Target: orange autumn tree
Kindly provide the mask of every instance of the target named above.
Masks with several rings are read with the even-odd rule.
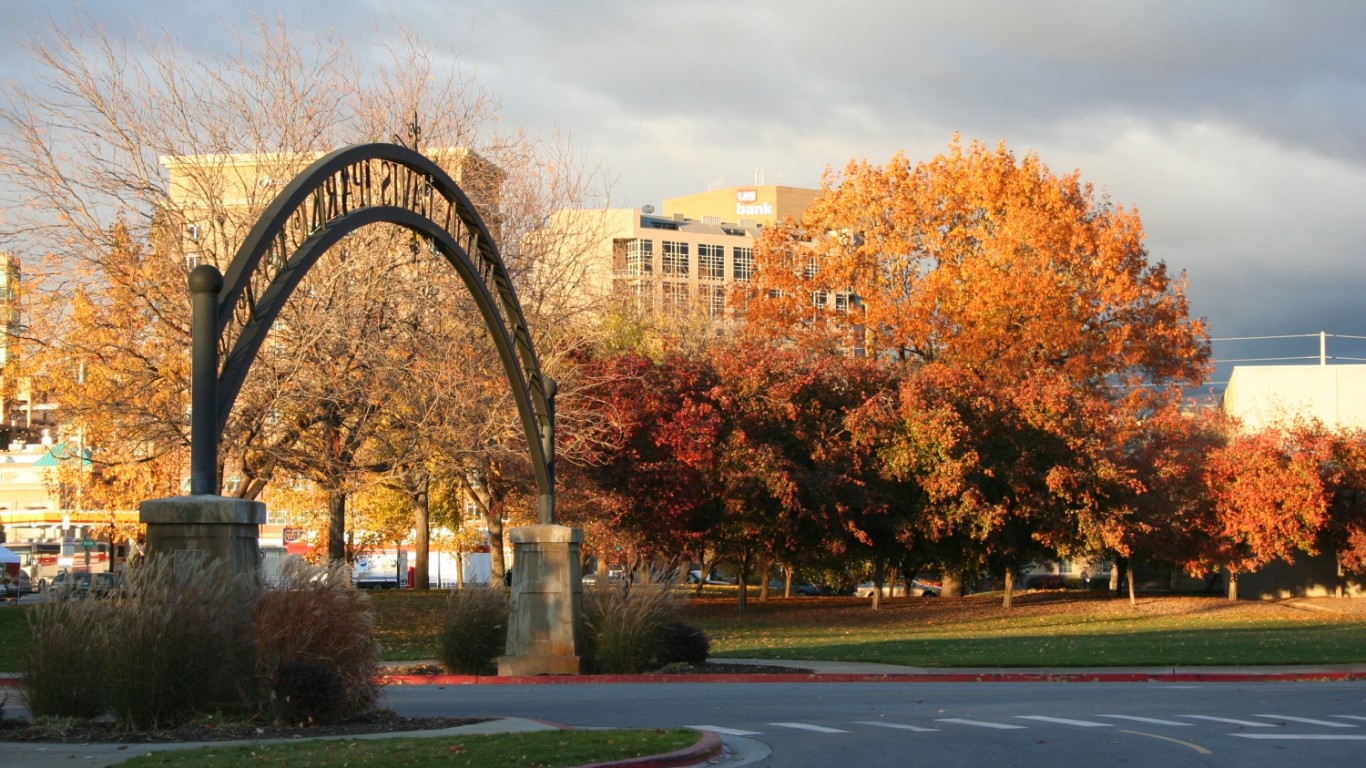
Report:
[[[1328,501],[1324,479],[1320,473],[1325,456],[1323,443],[1306,438],[1301,428],[1270,427],[1255,433],[1236,435],[1210,456],[1205,469],[1206,493],[1210,501],[1208,516],[1197,523],[1205,535],[1205,550],[1192,566],[1226,567],[1229,579],[1228,598],[1237,599],[1238,575],[1255,571],[1278,559],[1293,564],[1297,553],[1316,554],[1319,535],[1328,520]]]
[[[823,196],[809,207],[801,222],[789,221],[765,231],[755,248],[755,280],[745,286],[748,324],[758,334],[814,345],[866,350],[869,355],[915,361],[939,360],[962,365],[1010,381],[1043,365],[1082,383],[1104,380],[1112,391],[1151,391],[1152,385],[1199,380],[1208,356],[1204,323],[1190,317],[1182,279],[1172,279],[1162,262],[1149,261],[1138,211],[1098,198],[1077,172],[1057,177],[1032,153],[1018,159],[1002,145],[991,151],[977,141],[964,148],[955,136],[948,153],[914,166],[900,153],[882,168],[863,161],[852,161],[841,174],[826,171]]]
[[[1010,436],[1025,451],[1039,438],[1050,446],[1084,446],[1093,456],[1048,458],[1062,468],[1100,462],[1086,433],[1106,434],[1112,446],[1124,446],[1148,415],[1176,407],[1181,386],[1201,381],[1209,358],[1204,322],[1190,317],[1182,279],[1170,277],[1163,262],[1149,260],[1138,211],[1098,198],[1077,172],[1056,176],[1033,153],[1018,158],[1002,145],[993,150],[975,141],[964,147],[956,136],[945,154],[915,165],[898,153],[885,167],[854,160],[840,173],[826,172],[822,197],[801,218],[766,230],[755,248],[755,280],[741,289],[750,332],[772,341],[903,362],[911,373],[932,362],[955,372],[970,390],[996,399],[1046,380],[1055,397],[1087,402],[1090,424],[1080,424],[1063,410],[1036,409],[1026,422],[1031,433]],[[1009,558],[1010,553],[994,551],[1000,520],[1034,520],[1042,503],[1054,510],[1047,519],[1076,518],[1084,498],[1085,521],[1078,534],[1095,536],[1094,549],[1114,545],[1118,521],[1103,521],[1104,497],[1131,483],[1121,476],[1103,478],[1108,487],[1083,488],[1084,473],[1053,489],[1000,475],[1022,466],[1035,473],[1047,468],[1034,461],[993,469],[991,482],[1046,490],[1007,515],[1001,511],[1011,498],[981,508],[992,512],[980,520],[963,520],[962,509],[944,509],[944,537],[969,532],[984,561]],[[1056,526],[1023,530],[1014,539],[1046,544],[1061,540]],[[993,446],[971,444],[980,434],[969,430],[957,446],[966,455],[986,455]],[[913,438],[919,415],[904,411],[900,429]],[[929,449],[891,437],[888,444],[919,451]],[[1073,541],[1066,548],[1077,552],[1086,543]]]

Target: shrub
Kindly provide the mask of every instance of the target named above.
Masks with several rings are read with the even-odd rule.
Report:
[[[269,690],[274,718],[289,722],[329,722],[359,714],[372,706],[379,692],[373,681],[378,665],[379,652],[368,595],[350,586],[345,564],[314,566],[295,556],[283,560],[276,584],[262,592],[256,603],[254,615],[257,678]]]
[[[660,640],[665,626],[676,618],[684,599],[667,578],[662,581],[642,581],[589,590],[584,595],[585,640],[598,672],[611,674],[630,674],[642,672],[659,666]]]
[[[343,719],[347,713],[345,709],[346,693],[343,683],[333,667],[325,662],[299,660],[281,664],[275,671],[272,690],[274,697],[277,718],[285,722],[300,724],[324,724]]]
[[[657,652],[656,667],[674,663],[702,664],[708,659],[710,648],[709,639],[703,631],[680,621],[670,621],[662,626],[657,636]]]
[[[20,694],[33,717],[56,718],[90,718],[101,714],[105,708],[103,692],[103,649],[106,642],[105,611],[101,602],[59,599],[36,604],[29,614],[31,643],[23,664],[23,687]]]
[[[476,586],[451,591],[447,600],[446,615],[438,640],[438,654],[440,662],[448,672],[459,674],[483,675],[497,673],[497,658],[505,652],[509,607],[509,596],[506,590],[498,587]]]
[[[115,599],[59,599],[38,604],[30,614],[32,641],[24,664],[26,704],[36,718],[89,718],[111,712],[123,728],[142,730],[180,725],[204,714],[269,711],[276,718],[293,722],[321,723],[343,719],[372,707],[378,693],[374,680],[379,652],[367,595],[351,588],[345,566],[313,567],[296,558],[285,561],[277,587],[264,591],[256,574],[236,574],[224,562],[180,554],[147,558],[125,572],[123,595]]]
[[[171,726],[191,720],[196,714],[253,708],[256,697],[250,617],[258,586],[251,574],[235,574],[224,562],[181,554],[149,557],[125,572],[125,595],[117,601],[92,601],[91,605],[102,605],[108,640],[104,644],[105,704],[122,726],[137,729]]]

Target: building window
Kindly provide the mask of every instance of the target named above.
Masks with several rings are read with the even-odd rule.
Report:
[[[834,297],[834,308],[837,313],[848,313],[850,306],[850,294],[846,293],[836,293]]]
[[[804,272],[804,278],[808,280],[812,279],[819,273],[819,266],[815,256],[808,259]]]
[[[662,270],[664,274],[673,275],[689,275],[689,247],[687,243],[671,241],[663,241]]]
[[[683,314],[687,311],[690,296],[687,283],[665,282],[662,286],[662,310],[667,314]]]
[[[735,281],[748,281],[752,279],[753,273],[753,249],[749,247],[741,247],[737,246],[732,248],[733,266],[733,277]]]
[[[638,281],[631,285],[630,290],[636,310],[643,313],[653,312],[654,308],[654,301],[653,284],[648,282]]]
[[[812,292],[812,306],[816,308],[825,308],[827,301],[827,295],[825,291],[818,290]]]
[[[626,273],[631,276],[650,275],[653,271],[653,240],[632,240],[627,243],[626,260]]]
[[[699,260],[699,277],[705,279],[723,280],[725,275],[724,262],[724,248],[720,245],[699,244],[698,250]]]
[[[714,318],[718,318],[723,315],[725,304],[725,288],[720,285],[711,285],[702,287],[707,300],[707,310],[710,317]]]

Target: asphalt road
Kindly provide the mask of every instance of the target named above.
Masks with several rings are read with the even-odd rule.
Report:
[[[773,754],[762,764],[787,768],[967,767],[1066,765],[1147,766],[1327,767],[1366,765],[1366,683],[1359,682],[1218,684],[1106,683],[770,683],[567,684],[387,687],[386,704],[403,715],[506,716],[545,720],[577,727],[698,727],[718,731],[726,740],[751,739],[767,745]]]

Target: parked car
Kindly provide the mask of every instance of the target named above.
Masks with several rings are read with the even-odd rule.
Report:
[[[92,574],[85,571],[61,571],[54,579],[48,589],[60,597],[84,597],[89,594],[92,582]]]
[[[718,585],[736,585],[736,581],[717,577],[713,574],[707,576],[705,580],[705,584]],[[702,580],[702,572],[698,569],[689,570],[688,577],[689,583],[695,584]]]
[[[35,591],[30,576],[26,571],[20,570],[17,578],[7,581],[4,586],[4,593],[0,596],[5,599],[16,600],[24,594],[30,594]]]
[[[891,584],[883,584],[881,589],[883,597],[902,596],[908,595],[906,582],[897,582],[895,585]],[[867,581],[859,584],[855,589],[854,596],[862,598],[871,597],[876,587],[873,581]]]
[[[930,597],[936,597],[940,595],[942,590],[942,583],[930,581],[924,581],[917,579],[913,579],[911,583],[912,595],[916,595]]]
[[[819,596],[833,594],[829,590],[821,586],[808,582],[792,583],[792,593],[801,596]],[[770,590],[775,590],[780,592],[784,590],[784,582],[780,579],[772,579],[769,584]]]
[[[122,575],[116,572],[100,572],[92,575],[91,582],[88,591],[90,597],[115,597],[123,592]]]

